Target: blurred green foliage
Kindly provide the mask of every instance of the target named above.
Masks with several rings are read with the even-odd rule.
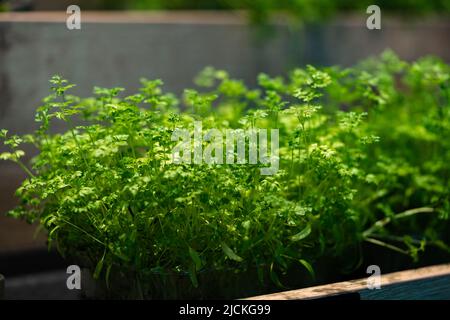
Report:
[[[450,13],[450,1],[446,0],[363,0],[356,1],[352,0],[98,0],[92,1],[82,0],[78,1],[74,0],[72,4],[79,4],[82,9],[91,10],[247,10],[253,23],[264,23],[268,21],[271,15],[276,12],[282,12],[287,13],[297,21],[306,22],[313,22],[323,20],[343,12],[365,12],[368,6],[374,4],[379,5],[383,13],[395,13],[403,15],[420,15],[434,13],[441,14]],[[0,0],[0,11],[11,10],[33,10],[33,0]],[[36,6],[45,9],[48,5],[45,1]],[[48,7],[54,10],[58,8],[58,4],[53,3]],[[64,1],[60,6],[59,10],[65,10],[67,5]]]
[[[402,14],[422,14],[434,12],[439,13],[450,12],[450,2],[446,0],[437,0],[433,1],[425,0],[361,0],[359,1],[349,0],[239,0],[130,0],[126,1],[120,0],[109,0],[103,2],[102,7],[106,9],[123,9],[156,10],[164,9],[173,10],[228,10],[232,9],[243,10],[249,10],[253,20],[257,22],[263,22],[267,20],[270,14],[275,11],[282,11],[287,12],[304,21],[314,21],[329,17],[333,14],[344,11],[349,11],[364,10],[370,5],[375,4],[380,6],[383,12],[396,12]]]

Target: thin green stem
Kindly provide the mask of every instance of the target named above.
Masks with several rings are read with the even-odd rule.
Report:
[[[434,208],[426,207],[420,207],[422,208],[418,208],[407,210],[401,213],[395,215],[391,218],[392,217],[387,217],[383,219],[379,220],[373,224],[370,228],[363,232],[363,238],[366,238],[373,234],[376,230],[378,230],[382,228],[388,224],[393,220],[395,220],[412,216],[419,213],[429,213],[434,212]]]
[[[16,163],[31,177],[35,177],[33,173],[19,160],[17,160]]]
[[[104,246],[107,247],[107,245],[103,242],[101,241],[97,238],[87,232],[81,228],[67,220],[62,218],[60,218],[62,221],[66,223],[80,231],[88,236],[95,241]]]
[[[387,248],[400,253],[407,255],[409,254],[409,252],[400,248],[382,241],[377,239],[371,238],[366,238],[365,241],[373,244]]]

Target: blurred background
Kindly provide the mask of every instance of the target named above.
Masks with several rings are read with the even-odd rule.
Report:
[[[200,70],[209,65],[229,71],[233,77],[244,79],[250,85],[254,84],[258,73],[263,72],[273,75],[282,75],[292,68],[308,64],[349,66],[368,56],[376,55],[388,48],[393,49],[402,59],[411,60],[430,54],[438,56],[450,63],[450,0],[363,0],[359,1],[347,0],[83,0],[0,0],[0,127],[15,133],[29,133],[35,128],[34,111],[49,92],[49,78],[56,73],[78,85],[73,92],[82,96],[90,96],[93,86],[111,87],[116,86],[126,87],[129,94],[137,89],[141,76],[151,79],[160,78],[164,81],[166,90],[180,93],[184,88],[193,86],[192,79]],[[6,217],[5,213],[15,205],[14,191],[25,177],[14,164],[0,162],[0,272],[9,275],[59,266],[58,256],[46,253],[45,234],[37,233],[35,227]],[[366,26],[367,6],[377,4],[381,9],[381,30],[368,30]],[[81,7],[81,30],[68,30],[66,26],[67,7],[74,4]],[[41,257],[41,266],[29,265],[30,257]],[[28,149],[30,158],[34,151]]]

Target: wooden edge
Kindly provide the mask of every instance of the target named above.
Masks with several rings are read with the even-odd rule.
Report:
[[[176,10],[166,11],[162,10],[144,11],[90,11],[81,9],[81,23],[113,23],[178,24],[217,25],[248,25],[249,21],[249,14],[244,10]],[[397,14],[387,14],[383,19],[383,25],[390,27],[410,27],[416,25],[430,27],[450,28],[450,24],[448,22],[450,17],[449,13],[441,13],[439,14],[431,14],[424,17],[407,17]],[[0,22],[43,23],[65,23],[69,15],[63,10],[58,11],[5,12],[0,13]],[[331,27],[337,26],[356,27],[366,27],[367,14],[363,11],[356,11],[337,14],[333,19],[328,20],[325,24]],[[273,25],[289,25],[292,20],[290,15],[282,12],[277,12],[272,14],[270,20]]]
[[[300,289],[252,297],[250,297],[244,300],[294,300],[313,299],[342,294],[356,292],[362,290],[367,289],[367,278],[354,280]],[[390,285],[435,277],[447,275],[450,275],[450,264],[443,264],[434,266],[426,267],[404,271],[381,275],[381,287]]]
[[[247,23],[246,12],[238,11],[145,11],[85,11],[81,8],[81,23],[140,23],[163,24],[220,24],[243,25]],[[71,14],[68,14],[64,11],[36,11],[34,12],[10,12],[0,13],[0,22],[20,22],[24,23],[28,22],[35,23],[65,23],[67,18]]]

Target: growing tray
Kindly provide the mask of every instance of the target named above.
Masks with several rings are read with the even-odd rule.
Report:
[[[368,289],[367,282],[367,278],[336,283],[276,293],[248,298],[248,300],[299,300],[322,299],[336,299],[345,298],[367,300],[418,300],[429,299],[450,300],[450,264],[438,265],[392,273],[381,275],[381,284],[380,289]]]

